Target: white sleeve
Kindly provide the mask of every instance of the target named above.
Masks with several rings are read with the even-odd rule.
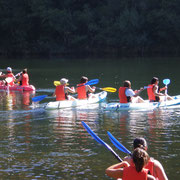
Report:
[[[131,89],[126,89],[125,94],[126,96],[130,96],[131,97],[135,95],[134,91]]]

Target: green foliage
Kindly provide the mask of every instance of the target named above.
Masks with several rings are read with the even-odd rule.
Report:
[[[109,52],[116,52],[125,55],[140,55],[153,54],[157,53],[161,55],[165,53],[178,55],[180,45],[180,35],[179,31],[180,27],[180,2],[175,0],[162,0],[158,1],[152,0],[71,0],[15,0],[0,0],[0,55],[8,55],[19,54],[24,55],[43,54],[47,55],[60,54],[75,54],[84,52],[88,53]]]

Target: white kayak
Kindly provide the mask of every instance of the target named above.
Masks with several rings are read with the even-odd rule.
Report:
[[[93,95],[92,93],[88,99],[78,100],[80,99],[71,100],[57,101],[49,102],[45,107],[45,109],[49,110],[50,109],[56,109],[71,108],[75,107],[82,106],[95,103],[101,102],[106,99],[107,93],[106,91],[102,91],[102,92],[94,94]]]
[[[173,96],[174,100],[165,101],[161,102],[150,102],[147,100],[146,99],[145,103],[109,103],[104,106],[104,110],[107,111],[112,111],[129,110],[141,110],[146,109],[144,110],[149,110],[157,108],[175,108],[180,106],[180,95],[176,96]]]

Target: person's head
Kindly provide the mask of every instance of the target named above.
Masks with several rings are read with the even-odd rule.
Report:
[[[129,80],[125,80],[123,83],[123,86],[126,87],[131,88],[131,82]]]
[[[82,76],[80,82],[80,83],[84,83],[88,82],[88,78],[84,76]]]
[[[151,84],[155,84],[160,81],[159,80],[157,77],[153,77],[151,81]]]
[[[148,162],[149,161],[149,157],[148,153],[144,150],[140,148],[136,148],[133,153],[132,158],[135,165],[136,171],[139,172],[140,172],[143,168]]]
[[[145,139],[141,137],[139,138],[135,138],[133,142],[133,147],[134,149],[139,148],[146,150],[147,150],[147,143]]]
[[[7,69],[6,69],[8,73],[11,73],[12,72],[12,68],[11,67],[7,67]]]
[[[27,73],[27,68],[25,68],[24,70],[23,68],[23,72],[22,70],[23,74]]]
[[[66,85],[68,83],[68,79],[64,78],[60,79],[61,86],[62,85]]]

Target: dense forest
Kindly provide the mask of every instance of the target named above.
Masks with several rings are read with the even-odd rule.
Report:
[[[91,55],[104,54],[116,54],[122,56],[130,55],[134,56],[159,55],[180,55],[180,1],[176,0],[90,0],[0,0],[0,56],[23,55],[42,55],[49,56],[53,55],[80,54],[87,54]]]

